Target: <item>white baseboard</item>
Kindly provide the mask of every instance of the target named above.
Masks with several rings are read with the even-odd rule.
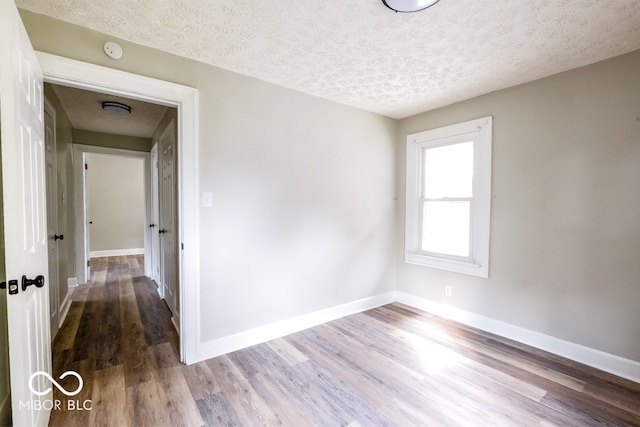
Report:
[[[174,314],[171,318],[171,321],[178,335],[180,335],[179,318],[180,317]]]
[[[104,250],[100,251],[90,251],[90,258],[106,257],[115,256],[137,255],[144,254],[144,248],[133,248],[129,249]]]
[[[67,279],[67,283],[68,287],[73,287],[78,286],[77,277],[72,277],[74,278],[69,278]]]
[[[389,292],[273,323],[206,342],[200,343],[197,360],[203,360],[215,357],[281,337],[353,314],[379,307],[396,301],[469,326],[529,345],[624,378],[640,383],[640,362],[628,359],[550,336],[447,305],[402,292]]]
[[[570,342],[493,319],[477,314],[402,292],[397,292],[397,301],[415,308],[470,326],[550,352],[618,376],[640,383],[640,362],[635,361]]]
[[[62,327],[62,325],[69,311],[71,303],[70,297],[70,293],[68,290],[59,309],[60,310],[59,323],[59,327]]]
[[[396,300],[396,291],[385,293],[299,316],[241,332],[206,342],[200,343],[198,354],[198,360],[203,360],[215,357],[291,334],[315,326],[350,315],[391,303]]]

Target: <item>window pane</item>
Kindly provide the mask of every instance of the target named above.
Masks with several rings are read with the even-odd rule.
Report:
[[[473,159],[473,142],[467,142],[433,148],[424,150],[424,197],[433,199],[447,197],[453,198],[462,197],[472,197]]]
[[[447,201],[426,201],[423,206],[422,241],[421,246],[421,250],[428,252],[466,257],[470,257],[470,243],[469,239],[470,223],[470,210],[471,202],[467,201],[445,202]]]

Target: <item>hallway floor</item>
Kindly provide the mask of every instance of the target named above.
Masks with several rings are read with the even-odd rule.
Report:
[[[92,259],[91,282],[73,289],[71,309],[53,344],[53,378],[59,378],[64,371],[74,370],[82,376],[84,383],[81,393],[72,397],[65,396],[55,388],[54,400],[62,401],[61,409],[52,411],[50,426],[73,426],[180,425],[197,426],[203,423],[183,375],[179,361],[179,345],[178,336],[170,320],[170,312],[158,295],[156,283],[143,275],[143,258],[141,255]],[[59,381],[66,390],[77,390],[77,380],[71,376]]]

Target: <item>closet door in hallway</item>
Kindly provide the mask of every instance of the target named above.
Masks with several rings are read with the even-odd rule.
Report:
[[[178,235],[176,205],[176,184],[175,180],[176,172],[176,134],[175,121],[171,121],[160,138],[160,184],[159,188],[160,216],[160,226],[159,233],[161,237],[160,249],[161,263],[161,281],[163,288],[163,296],[174,318],[174,325],[179,325],[179,308],[177,274],[177,253]]]

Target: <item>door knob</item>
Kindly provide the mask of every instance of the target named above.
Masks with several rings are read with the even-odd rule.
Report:
[[[54,237],[54,241],[61,240],[65,239],[64,238],[64,235],[59,235],[55,234]]]
[[[159,234],[164,234],[166,231],[167,230],[161,229],[157,232],[159,232]]]
[[[45,280],[44,276],[40,275],[39,275],[34,279],[28,279],[24,274],[22,277],[22,290],[24,291],[26,290],[28,286],[34,285],[38,288],[42,288],[45,284]]]
[[[155,224],[150,224],[149,227],[151,228],[153,228],[157,225]]]

